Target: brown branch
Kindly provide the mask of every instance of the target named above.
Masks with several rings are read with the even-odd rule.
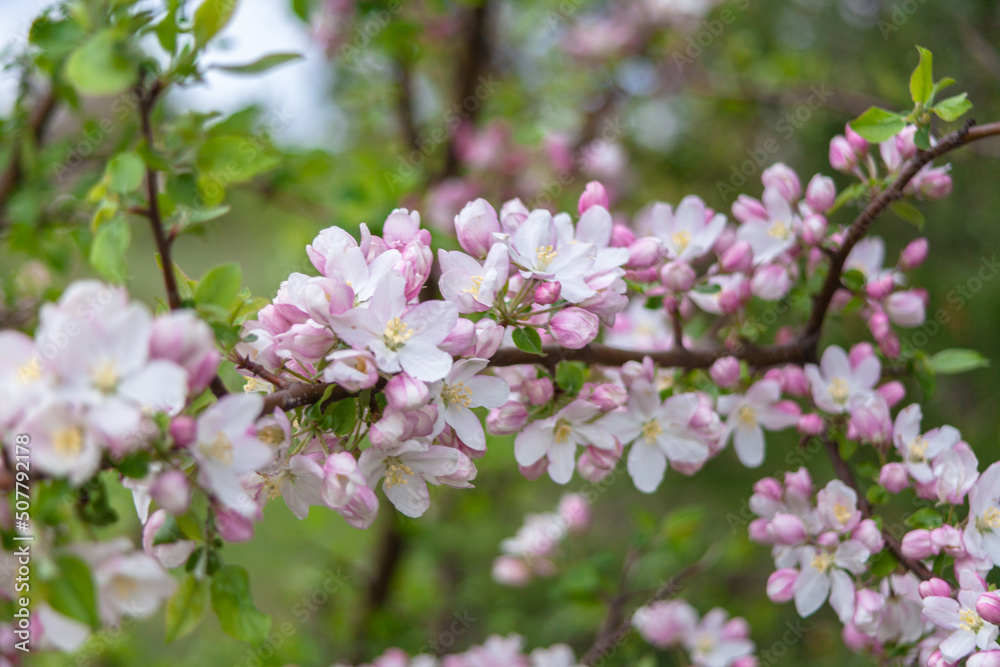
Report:
[[[1000,134],[1000,122],[973,128],[971,119],[964,127],[940,139],[937,145],[926,151],[921,151],[905,163],[893,183],[872,200],[851,224],[841,246],[831,258],[829,270],[821,291],[814,297],[812,312],[800,339],[806,347],[807,361],[816,362],[817,348],[825,317],[834,295],[841,285],[841,275],[846,259],[853,248],[864,236],[877,219],[893,202],[902,198],[904,189],[923,167],[935,159],[959,147],[980,139]]]
[[[838,443],[823,437],[823,439],[837,478],[854,490],[858,499],[858,507],[861,511],[864,518],[871,518],[873,514],[872,508],[866,497],[860,490],[849,463],[840,454]],[[882,530],[882,535],[886,546],[899,563],[923,580],[933,579],[933,572],[920,561],[907,558],[903,555],[900,542],[886,530]]]
[[[404,140],[409,150],[420,150],[420,139],[413,113],[413,88],[412,75],[409,63],[401,61],[396,64],[396,70],[399,88],[397,98],[397,110]]]
[[[244,369],[270,383],[279,389],[285,389],[288,385],[288,381],[263,367],[263,366],[251,360],[245,356],[236,354],[235,363],[238,369]]]
[[[7,202],[20,183],[24,175],[19,145],[14,150],[7,168],[0,177],[0,230],[5,226],[3,212]],[[46,127],[51,119],[56,106],[56,100],[54,90],[49,90],[32,111],[29,120],[29,126],[33,140],[37,143],[42,140]]]

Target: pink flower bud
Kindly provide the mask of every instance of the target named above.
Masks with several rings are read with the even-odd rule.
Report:
[[[751,541],[761,544],[774,544],[774,539],[769,530],[769,521],[763,518],[759,518],[750,522],[748,529],[748,536]]]
[[[905,389],[901,382],[894,380],[879,386],[876,390],[883,398],[888,406],[892,407],[899,403],[905,395]]]
[[[534,296],[535,303],[542,305],[550,305],[559,300],[561,293],[561,284],[558,282],[544,282],[535,289]]]
[[[596,337],[599,330],[599,320],[597,316],[581,308],[575,307],[569,307],[553,315],[549,322],[549,329],[554,340],[563,347],[570,349],[582,349]]]
[[[761,179],[763,184],[766,189],[776,190],[784,200],[790,203],[794,202],[799,199],[801,192],[801,183],[796,173],[786,165],[782,163],[777,163],[768,168],[763,171]]]
[[[531,573],[530,569],[523,559],[514,556],[506,555],[502,555],[494,559],[491,573],[492,577],[498,584],[515,587],[525,586],[531,579]]]
[[[818,414],[804,414],[799,419],[796,426],[798,432],[805,435],[818,435],[824,431],[824,421]]]
[[[852,150],[860,157],[867,153],[869,148],[869,142],[859,135],[847,124],[845,127],[845,136]]]
[[[578,210],[581,215],[587,210],[593,206],[598,206],[609,209],[609,199],[605,188],[602,183],[595,181],[590,181],[586,186],[578,201]]]
[[[996,592],[987,592],[980,595],[976,603],[976,610],[982,619],[995,625],[1000,624],[1000,595]]]
[[[931,579],[921,582],[917,588],[921,598],[934,597],[952,597],[952,591],[951,586],[945,581],[939,578],[931,578]]]
[[[893,292],[895,285],[891,274],[887,274],[880,277],[869,280],[865,286],[865,292],[871,298],[877,301],[881,300]]]
[[[762,265],[754,274],[750,284],[751,293],[761,299],[768,301],[775,301],[780,299],[788,293],[791,285],[791,279],[786,269],[778,265]]]
[[[509,401],[503,405],[490,411],[487,418],[486,424],[490,433],[496,435],[505,435],[515,433],[521,430],[528,418],[528,411],[521,403],[514,401]]]
[[[591,520],[591,506],[581,494],[570,493],[563,496],[560,501],[557,511],[560,517],[570,530],[579,532],[585,530],[589,527]]]
[[[880,552],[884,546],[884,538],[876,523],[870,519],[865,519],[859,523],[852,532],[851,539],[861,543],[873,554]]]
[[[953,185],[951,177],[947,172],[946,167],[929,169],[923,172],[913,179],[910,185],[912,188],[916,188],[920,195],[927,199],[940,199],[948,196],[952,191]]]
[[[828,227],[828,222],[824,216],[816,214],[810,214],[803,219],[802,228],[802,237],[804,242],[808,245],[819,245],[824,241]]]
[[[817,546],[824,547],[830,549],[836,549],[840,542],[840,534],[834,531],[827,531],[817,536],[816,541]]]
[[[791,365],[783,367],[782,372],[784,376],[784,392],[792,396],[802,397],[810,394],[810,385],[801,366]]]
[[[906,327],[917,327],[925,321],[925,302],[915,290],[894,293],[885,299],[885,310],[891,320],[898,325]]]
[[[489,359],[494,355],[502,342],[505,331],[505,327],[498,324],[490,318],[482,318],[476,325],[476,336],[477,336],[471,356],[474,358]]]
[[[856,591],[855,598],[855,609],[852,622],[857,626],[864,627],[874,624],[877,629],[881,609],[885,606],[885,601],[884,597],[876,591],[866,588],[862,588]]]
[[[749,272],[752,267],[753,259],[753,253],[750,244],[746,241],[737,241],[724,252],[723,252],[720,258],[720,269],[725,273]]]
[[[606,477],[619,461],[623,451],[622,446],[616,441],[616,447],[609,450],[588,446],[577,460],[577,470],[583,478],[591,482],[597,482]]]
[[[734,357],[730,356],[728,357],[723,357],[715,361],[709,369],[709,373],[713,381],[722,388],[730,389],[736,386],[740,380],[740,366],[739,361]]]
[[[966,667],[1000,667],[1000,650],[990,650],[977,652],[970,656],[966,663]]]
[[[854,652],[859,653],[865,652],[872,647],[874,640],[871,636],[862,632],[852,622],[846,624],[841,631],[841,638],[847,648]]]
[[[895,359],[899,357],[901,349],[899,340],[895,333],[891,333],[878,341],[880,349],[885,356],[891,359]]]
[[[749,623],[743,617],[735,617],[725,623],[720,634],[721,638],[728,641],[748,639],[751,633],[751,629]]]
[[[909,486],[909,481],[907,471],[904,464],[896,462],[886,463],[881,469],[879,477],[879,484],[884,487],[892,494],[897,494]]]
[[[186,562],[196,547],[195,542],[181,539],[157,545],[153,544],[160,530],[163,526],[168,516],[166,510],[160,509],[151,515],[143,530],[142,542],[145,553],[155,558],[166,568],[178,567]]]
[[[936,552],[944,551],[952,557],[965,555],[965,550],[961,532],[956,527],[949,525],[943,525],[943,526],[933,529],[930,534],[932,544]]]
[[[736,659],[732,662],[730,667],[759,667],[759,661],[755,656],[749,655],[751,656],[742,656]]]
[[[612,229],[612,233],[610,245],[613,247],[622,247],[626,248],[636,241],[636,237],[633,231],[626,226],[621,224],[615,224]]]
[[[168,470],[160,475],[153,484],[150,490],[151,495],[159,505],[172,514],[178,516],[184,514],[189,506],[191,495],[191,487],[187,476],[179,470]]]
[[[921,237],[910,242],[901,253],[898,264],[898,268],[903,271],[910,271],[920,266],[926,258],[928,253],[928,242],[926,238]]]
[[[533,481],[541,477],[547,470],[549,459],[546,457],[542,457],[539,461],[529,466],[518,465],[520,473],[527,479]]]
[[[837,135],[831,140],[829,150],[829,161],[832,168],[843,173],[849,173],[857,166],[858,158],[847,139],[841,135]]]
[[[769,216],[766,209],[761,201],[746,195],[740,194],[732,206],[732,211],[735,218],[741,222],[747,222],[751,220],[767,220]]]
[[[755,482],[753,486],[754,494],[761,496],[775,502],[780,502],[783,494],[783,489],[780,483],[775,479],[771,477],[766,477]]]
[[[180,415],[171,420],[169,432],[178,447],[186,447],[195,441],[197,432],[197,422],[192,418],[184,415]]]
[[[387,399],[389,406],[396,410],[404,411],[418,408],[427,403],[429,392],[426,384],[403,371],[390,379],[385,388],[384,393]]]
[[[596,386],[588,398],[588,400],[598,406],[602,412],[608,412],[624,405],[628,396],[627,391],[623,386],[611,383],[603,383]]]
[[[628,246],[629,253],[629,257],[628,261],[625,265],[627,269],[636,270],[642,270],[650,268],[659,261],[663,253],[662,243],[657,239],[653,237],[642,237],[637,239]]]
[[[456,320],[455,325],[452,330],[448,335],[439,345],[442,350],[453,355],[458,355],[471,346],[476,339],[476,327],[475,323],[468,319],[461,317]]]
[[[254,530],[253,520],[244,516],[239,511],[217,506],[215,512],[215,524],[220,536],[227,542],[236,543],[248,541],[253,538]]]
[[[456,233],[459,243],[463,250],[473,256],[482,259],[486,257],[495,240],[493,234],[501,231],[499,220],[496,210],[485,200],[481,198],[467,204],[454,219]]]
[[[766,588],[766,594],[771,601],[777,603],[783,603],[791,600],[794,595],[794,587],[795,581],[798,575],[798,571],[793,568],[783,568],[774,572],[769,576]]]
[[[528,379],[523,382],[521,386],[521,391],[530,403],[534,405],[541,405],[550,402],[554,394],[554,389],[552,381],[547,377],[543,377],[536,379]]]
[[[833,179],[816,173],[812,178],[807,186],[806,197],[806,202],[811,209],[817,213],[824,213],[832,207],[836,198],[836,187]]]
[[[935,553],[934,547],[931,541],[930,531],[922,529],[916,529],[906,534],[903,538],[901,545],[901,551],[904,556],[908,558],[919,560],[927,558]]]
[[[808,469],[801,467],[797,472],[786,472],[784,480],[786,489],[786,492],[800,499],[810,499],[813,491],[812,480]]]
[[[778,512],[773,517],[768,526],[768,532],[775,543],[790,546],[800,544],[806,541],[808,535],[805,526],[800,518],[796,515]]]
[[[674,292],[682,292],[690,290],[696,277],[694,270],[685,262],[677,260],[666,264],[660,269],[660,278],[664,285],[668,289]]]
[[[917,151],[914,138],[918,127],[911,125],[906,127],[895,136],[895,141],[896,147],[901,157],[906,161],[916,155]]]
[[[221,355],[215,346],[215,337],[210,327],[190,310],[179,310],[155,318],[152,324],[149,347],[150,357],[174,362],[188,372],[188,383],[192,393],[198,394],[205,389],[216,375],[221,359]]]

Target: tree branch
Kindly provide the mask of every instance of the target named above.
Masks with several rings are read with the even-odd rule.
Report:
[[[0,177],[0,231],[5,225],[3,213],[7,202],[18,186],[24,175],[19,145],[14,150],[7,168]],[[50,89],[33,110],[29,119],[29,127],[33,138],[36,143],[41,141],[42,137],[55,109],[55,91]]]

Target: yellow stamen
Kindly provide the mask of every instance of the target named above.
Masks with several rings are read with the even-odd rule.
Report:
[[[276,474],[264,476],[264,482],[262,486],[263,491],[269,500],[273,500],[281,496],[281,491],[286,474],[284,472]]]
[[[684,251],[690,243],[691,239],[691,233],[685,229],[677,232],[672,233],[671,238],[672,242],[676,246],[678,254]]]
[[[908,455],[908,461],[915,463],[921,463],[926,461],[926,455],[929,445],[928,441],[920,435],[907,443]]]
[[[467,293],[471,294],[474,298],[478,298],[479,294],[483,280],[483,276],[473,276],[471,278],[472,286],[463,290],[463,293]]]
[[[260,441],[270,445],[275,446],[282,444],[284,442],[285,436],[283,429],[279,426],[275,424],[272,424],[258,429],[257,436]]]
[[[120,381],[120,376],[116,367],[113,361],[103,361],[91,367],[91,373],[93,385],[103,393],[112,393]]]
[[[385,344],[389,349],[394,351],[398,349],[410,339],[414,333],[413,329],[403,322],[398,316],[388,321],[383,337]]]
[[[1000,509],[993,507],[989,507],[976,521],[976,526],[980,531],[987,530],[996,530],[1000,529]]]
[[[386,462],[385,485],[388,489],[397,484],[407,484],[408,480],[403,475],[410,476],[414,475],[414,471],[408,466],[404,464],[396,457],[387,457]]]
[[[232,443],[225,434],[220,431],[217,434],[215,440],[210,444],[204,442],[201,446],[201,451],[210,459],[230,466],[234,461],[234,449]]]
[[[835,503],[833,510],[833,514],[840,524],[845,525],[851,518],[854,514],[846,506],[840,503]]]
[[[755,427],[757,424],[756,412],[750,406],[744,405],[738,411],[738,418],[741,426],[750,427]]]
[[[81,427],[77,426],[70,426],[61,428],[55,431],[53,435],[52,442],[54,450],[60,457],[73,458],[79,455],[83,449],[83,431]]]
[[[270,384],[253,377],[248,377],[243,391],[248,393],[257,391],[270,392]]]
[[[562,444],[568,441],[573,431],[571,423],[561,419],[557,421],[554,432],[554,438],[557,444]]]
[[[547,269],[550,264],[554,261],[557,256],[557,252],[551,244],[546,246],[536,248],[536,257],[538,268],[542,270]]]
[[[786,223],[782,221],[776,221],[768,228],[768,235],[774,238],[783,239],[787,239],[789,235],[790,229]]]
[[[961,630],[973,632],[977,632],[983,627],[984,623],[983,619],[975,611],[965,608],[959,612],[959,617],[961,622],[960,627]]]
[[[656,441],[657,437],[663,433],[663,428],[655,418],[644,423],[642,427],[642,436],[647,444],[652,444]]]
[[[29,361],[19,366],[17,370],[18,380],[21,384],[26,384],[41,377],[42,373],[42,367],[37,357],[32,357]]]
[[[826,573],[834,563],[834,559],[832,555],[828,553],[821,552],[815,554],[810,564],[812,568],[822,573]]]
[[[441,392],[442,398],[446,404],[459,406],[470,407],[472,395],[471,389],[462,381],[452,385],[444,385]]]
[[[828,387],[828,391],[835,402],[842,404],[847,400],[850,392],[848,383],[843,377],[835,377],[830,383]]]
[[[119,600],[128,600],[132,598],[138,589],[138,585],[133,578],[121,575],[115,575],[111,583],[111,587],[116,596]]]

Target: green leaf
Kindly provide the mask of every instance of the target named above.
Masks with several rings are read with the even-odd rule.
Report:
[[[178,588],[167,604],[166,619],[166,641],[169,643],[188,634],[197,627],[208,602],[208,590],[207,582],[198,580],[194,575],[188,574]]]
[[[989,360],[975,350],[954,348],[940,351],[932,356],[928,362],[931,369],[939,374],[957,374],[989,366]]]
[[[173,7],[159,23],[155,27],[155,32],[160,45],[166,52],[172,54],[176,51],[178,26],[177,28],[177,13],[178,7]]]
[[[199,305],[215,305],[227,311],[237,298],[242,285],[241,269],[239,263],[231,263],[215,267],[207,272],[198,284],[194,296],[195,302]]]
[[[931,147],[930,140],[930,126],[926,124],[925,125],[919,126],[914,136],[914,142],[916,147],[921,150],[927,150]]]
[[[270,617],[261,613],[254,604],[250,591],[247,571],[242,566],[226,565],[218,569],[213,579],[211,588],[212,608],[216,614],[224,631],[236,639],[253,643],[260,643],[266,639],[271,623]]]
[[[242,65],[220,65],[213,67],[233,74],[254,74],[266,71],[283,64],[304,58],[300,53],[283,52],[266,55],[250,63]]]
[[[565,392],[576,395],[581,389],[586,379],[585,365],[579,362],[568,362],[564,361],[557,365],[555,376],[556,384]]]
[[[357,422],[357,415],[358,409],[356,400],[352,398],[348,398],[337,402],[331,405],[324,413],[327,418],[326,425],[328,429],[339,435],[343,436],[352,432]]]
[[[867,111],[850,123],[851,128],[868,141],[875,143],[880,143],[892,137],[905,128],[906,124],[901,115],[876,107],[870,107]]]
[[[857,292],[863,289],[866,283],[866,275],[857,269],[851,269],[843,273],[842,278],[842,282],[847,289],[853,292]]]
[[[149,451],[144,450],[140,450],[124,457],[114,465],[123,476],[135,479],[142,479],[148,474],[151,455]]]
[[[904,520],[904,523],[912,528],[932,530],[942,526],[944,522],[940,513],[929,507],[925,507],[918,510]]]
[[[856,183],[841,191],[838,195],[833,205],[826,215],[830,215],[845,204],[867,194],[869,190],[865,183]]]
[[[873,576],[880,578],[887,576],[896,570],[898,563],[897,559],[886,549],[881,552],[872,558],[870,562],[870,569]]]
[[[95,589],[90,569],[78,556],[62,555],[55,558],[58,574],[52,579],[46,582],[47,600],[54,610],[96,629],[100,623],[96,607]]]
[[[231,184],[241,183],[251,179],[258,174],[274,168],[280,163],[279,159],[268,152],[269,147],[256,137],[229,135],[211,138],[202,145],[197,155],[197,166],[200,171],[199,182],[203,191],[207,188],[224,188]],[[206,197],[211,203],[215,203],[212,197]]]
[[[204,0],[195,13],[193,30],[196,43],[201,48],[226,26],[234,14],[238,0]]]
[[[867,490],[866,495],[869,502],[874,505],[877,504],[885,504],[889,499],[889,494],[886,488],[880,485],[873,485]]]
[[[528,327],[515,329],[512,335],[513,343],[521,350],[530,353],[540,355],[544,355],[540,335],[534,328]]]
[[[134,83],[137,79],[138,69],[129,57],[126,46],[115,33],[109,29],[100,32],[73,52],[67,61],[65,73],[67,79],[83,94],[101,96],[112,95],[121,91]]]
[[[925,220],[924,216],[920,210],[908,202],[902,201],[895,201],[890,206],[890,210],[903,220],[914,225],[919,229],[922,230],[924,226]]]
[[[931,95],[933,88],[932,65],[933,58],[931,52],[922,47],[916,46],[920,57],[919,64],[912,73],[909,84],[912,101],[916,104],[922,104],[927,102]]]
[[[932,107],[931,111],[937,115],[943,120],[949,122],[956,120],[969,111],[973,105],[967,98],[967,93],[960,93],[962,94],[947,98]]]
[[[931,101],[933,101],[938,93],[945,88],[950,86],[956,83],[955,79],[949,77],[945,77],[940,80],[934,84],[931,96]]]
[[[120,194],[126,194],[135,190],[141,185],[145,171],[145,164],[141,156],[134,152],[125,152],[117,154],[108,164],[107,171],[110,177],[109,187],[113,191]]]
[[[107,280],[122,285],[125,281],[125,255],[130,242],[130,228],[125,218],[118,214],[109,222],[102,224],[92,244],[90,252],[90,262],[98,273]]]
[[[171,514],[167,513],[163,524],[157,532],[153,539],[152,546],[158,546],[164,544],[169,544],[185,539],[175,517]]]

